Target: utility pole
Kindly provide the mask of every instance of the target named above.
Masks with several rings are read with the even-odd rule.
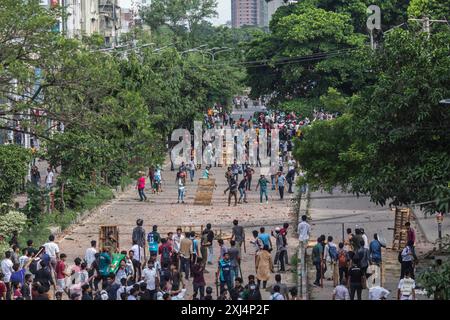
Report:
[[[425,16],[425,17],[421,19],[417,19],[413,18],[408,19],[408,21],[417,21],[422,22],[422,28],[423,32],[427,33],[427,39],[429,39],[431,31],[430,27],[432,22],[433,24],[434,22],[439,23],[444,23],[448,24],[449,23],[448,20],[433,20],[428,17]]]

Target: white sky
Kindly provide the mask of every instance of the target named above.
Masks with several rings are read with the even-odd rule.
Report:
[[[211,22],[216,25],[221,25],[226,23],[226,22],[231,20],[231,0],[217,0],[218,4],[216,12],[217,10],[218,14],[218,17],[211,19]],[[131,6],[131,0],[119,0],[119,4],[121,7],[128,8]]]

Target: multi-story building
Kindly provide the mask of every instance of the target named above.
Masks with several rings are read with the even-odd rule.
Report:
[[[121,9],[118,4],[118,0],[40,0],[40,4],[47,7],[57,6],[58,5],[64,8],[67,15],[64,20],[54,27],[54,32],[61,32],[68,37],[73,38],[78,38],[84,35],[89,36],[95,33],[99,33],[105,37],[105,44],[110,45],[116,43],[120,34],[121,24]]]
[[[121,9],[118,4],[118,0],[99,0],[99,32],[105,39],[105,44],[108,45],[115,46],[117,43],[120,35],[121,23],[120,16],[121,18]]]
[[[81,0],[81,26],[82,34],[87,35],[91,35],[99,32],[99,0]]]
[[[244,26],[261,26],[261,16],[260,12],[261,6],[261,0],[231,0],[231,11],[232,25],[235,29]]]
[[[261,27],[268,28],[271,18],[273,14],[280,6],[285,4],[284,0],[231,0],[232,22],[232,27],[236,28],[241,27],[246,25],[253,26],[257,26]]]

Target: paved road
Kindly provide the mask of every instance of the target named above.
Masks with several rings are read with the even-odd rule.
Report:
[[[276,226],[281,226],[283,222],[293,223],[293,218],[290,214],[290,200],[287,196],[284,201],[278,200],[278,195],[274,192],[270,192],[268,204],[259,204],[259,192],[251,191],[249,195],[248,204],[240,204],[236,207],[227,205],[223,191],[226,187],[226,183],[223,168],[212,168],[212,177],[216,179],[217,188],[214,192],[212,206],[194,206],[193,204],[199,172],[196,173],[196,181],[192,183],[188,182],[186,189],[186,204],[177,204],[177,188],[175,182],[175,172],[170,171],[170,166],[165,166],[163,173],[163,193],[156,195],[146,193],[151,202],[139,202],[137,192],[131,188],[118,198],[112,201],[97,213],[89,217],[59,242],[61,251],[68,255],[68,261],[72,262],[76,257],[83,257],[86,249],[92,239],[98,240],[99,225],[118,225],[120,229],[120,243],[121,249],[129,249],[131,245],[131,235],[136,219],[140,218],[144,219],[144,227],[147,231],[151,231],[151,226],[156,224],[161,235],[165,235],[170,231],[174,232],[178,226],[194,226],[199,227],[211,222],[214,232],[222,231],[224,237],[231,234],[232,220],[237,219],[245,227],[247,238],[246,246],[247,252],[242,261],[242,271],[246,279],[250,273],[255,275],[253,250],[249,241],[252,230],[265,226],[269,231]],[[206,266],[209,273],[205,275],[207,284],[214,288],[214,273],[217,266]],[[292,275],[288,273],[282,275],[288,283],[292,284]],[[219,248],[216,241],[214,249],[216,260],[218,257]],[[190,282],[187,287],[189,293],[193,293]],[[288,241],[294,244],[296,240],[290,237]],[[264,297],[268,297],[269,292],[264,292]],[[254,190],[256,182],[253,182],[252,190]],[[269,284],[273,284],[273,277]],[[291,237],[293,232],[291,228]],[[296,249],[292,246],[292,250]]]

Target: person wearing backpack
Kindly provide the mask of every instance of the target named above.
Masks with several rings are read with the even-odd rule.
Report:
[[[172,252],[173,250],[169,243],[168,243],[166,238],[162,238],[164,239],[161,239],[161,244],[158,251],[161,257],[161,265],[165,264],[170,265],[172,260]]]
[[[332,236],[328,236],[327,240],[327,244],[325,245],[324,252],[324,260],[327,265],[326,270],[330,270],[332,275],[332,277],[328,277],[327,280],[333,280],[337,283],[337,276],[334,275],[337,274],[337,266],[336,262],[338,258],[338,252],[337,247],[335,243],[333,243],[333,238]]]
[[[338,257],[337,261],[339,273],[339,283],[341,283],[345,280],[345,283],[347,283],[348,277],[348,265],[349,259],[347,251],[344,248],[344,243],[340,242],[342,243],[339,243]],[[344,277],[345,274],[345,278]]]

